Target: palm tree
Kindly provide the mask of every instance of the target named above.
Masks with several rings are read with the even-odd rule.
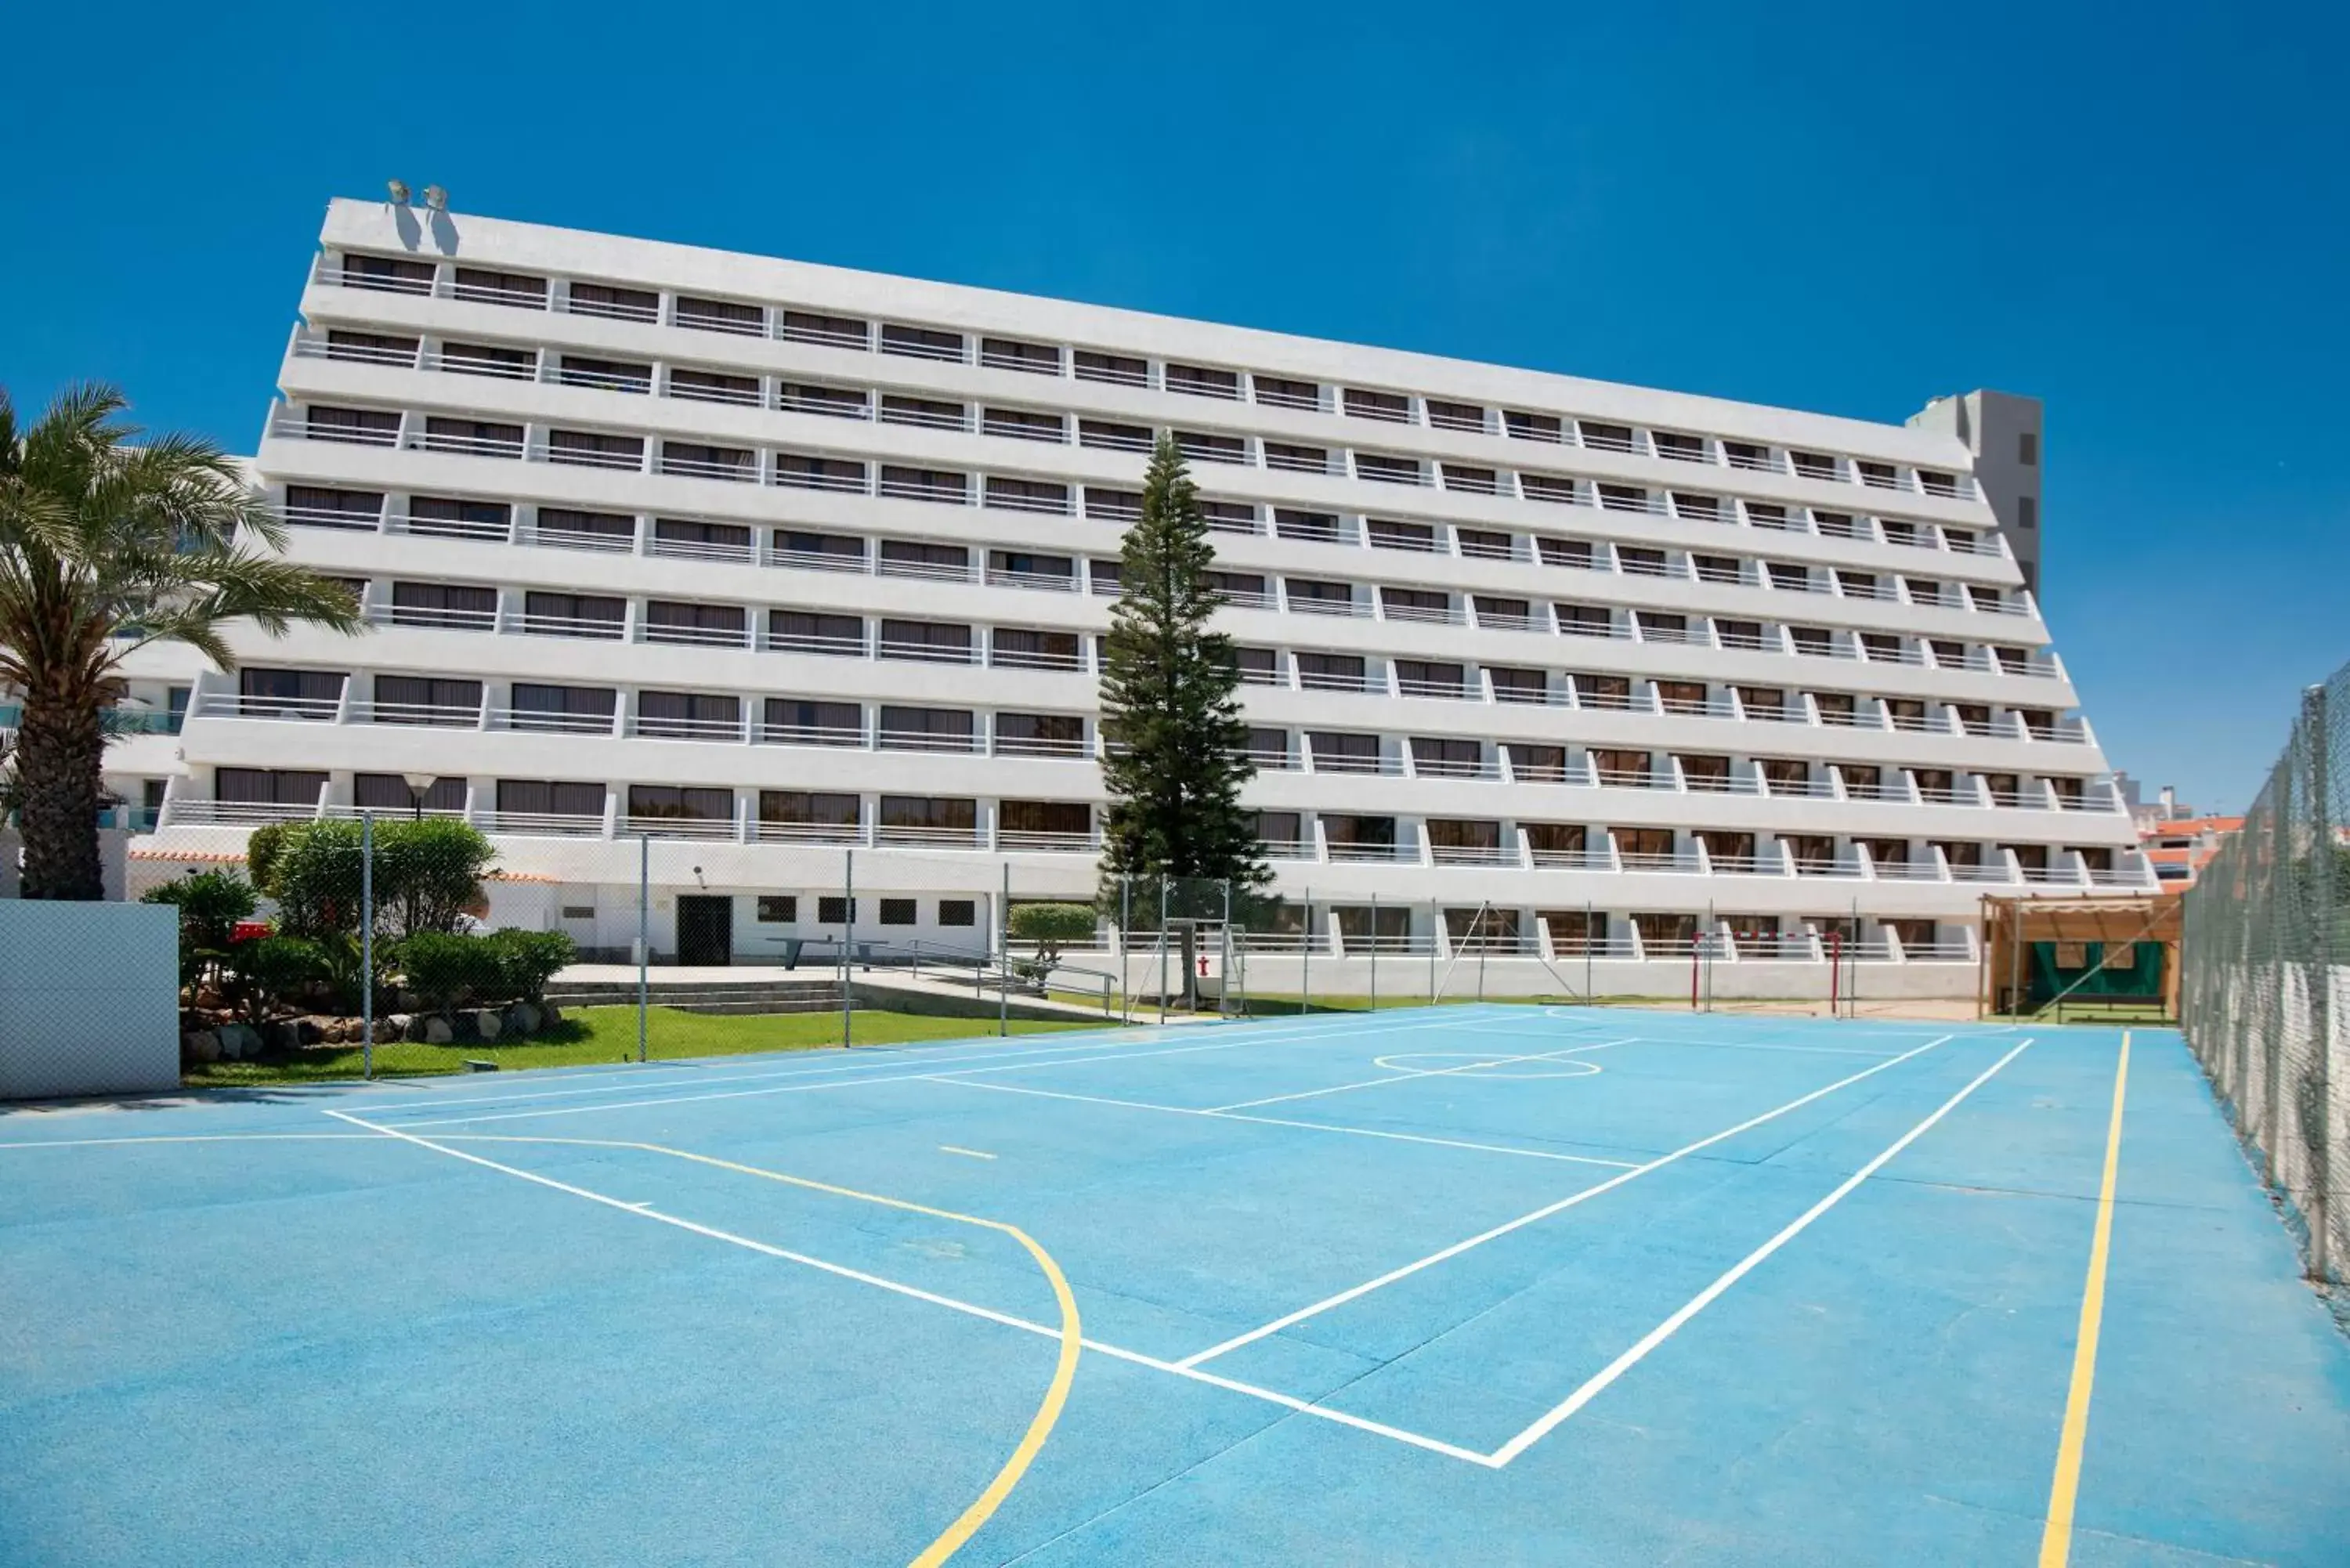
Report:
[[[24,839],[23,897],[90,901],[103,897],[97,833],[108,711],[121,696],[123,658],[151,642],[183,642],[226,670],[234,661],[222,634],[225,623],[244,618],[276,637],[298,621],[355,633],[362,624],[349,590],[281,559],[285,535],[216,444],[177,432],[150,437],[117,418],[129,405],[118,389],[91,383],[67,389],[31,427],[20,430],[12,401],[0,389],[0,684],[23,693],[11,785]]]

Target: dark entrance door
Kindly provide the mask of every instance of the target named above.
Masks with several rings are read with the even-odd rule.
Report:
[[[678,900],[678,962],[683,966],[723,967],[731,964],[733,901],[730,897],[681,896]]]

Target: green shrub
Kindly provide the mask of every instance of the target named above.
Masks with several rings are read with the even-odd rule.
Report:
[[[501,929],[484,939],[494,951],[500,999],[541,1002],[547,981],[562,969],[577,961],[577,944],[565,932]]]
[[[249,835],[246,852],[248,875],[255,888],[266,895],[275,896],[274,877],[289,824],[271,822],[255,828]]]
[[[182,948],[218,953],[229,946],[236,924],[251,918],[258,903],[254,887],[230,872],[208,871],[186,875],[150,889],[140,898],[143,903],[178,907]]]
[[[396,938],[422,932],[456,932],[468,908],[483,898],[482,880],[496,856],[488,839],[468,823],[450,818],[427,818],[422,820],[378,822],[374,826],[374,891],[383,927]]]
[[[282,825],[262,852],[269,875],[265,886],[278,905],[278,929],[290,934],[313,937],[357,931],[362,899],[361,824],[330,820]]]
[[[258,901],[253,887],[233,874],[217,870],[186,875],[153,888],[140,897],[143,903],[177,907],[180,920],[179,969],[181,985],[192,987],[217,978],[217,969],[230,947],[236,924],[253,916]]]
[[[320,943],[297,936],[270,935],[234,945],[226,958],[236,977],[238,1000],[251,1021],[258,1023],[274,1011],[299,1010],[307,1003],[306,990],[314,982],[330,978],[329,958]]]
[[[400,944],[400,961],[407,984],[428,1010],[445,1011],[469,1001],[494,998],[500,987],[499,961],[490,938],[428,930],[411,936]]]
[[[1018,966],[1020,973],[1042,985],[1058,964],[1063,945],[1092,939],[1097,929],[1097,915],[1089,905],[1053,902],[1034,902],[1014,905],[1009,911],[1009,934],[1013,940],[1033,942],[1037,950],[1033,960]]]
[[[393,942],[417,934],[454,932],[465,909],[482,897],[481,880],[495,857],[493,845],[471,825],[444,817],[420,821],[385,820],[372,825],[373,891],[377,930]],[[278,901],[281,925],[289,932],[314,937],[358,932],[363,889],[362,824],[330,820],[280,825],[259,850],[248,849],[268,871],[263,886]]]

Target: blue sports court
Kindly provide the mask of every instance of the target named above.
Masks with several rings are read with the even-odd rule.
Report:
[[[0,1116],[0,1557],[9,1563],[2342,1563],[2350,1537],[2350,1345],[2300,1277],[2292,1243],[2177,1035],[1492,1005],[188,1098]]]

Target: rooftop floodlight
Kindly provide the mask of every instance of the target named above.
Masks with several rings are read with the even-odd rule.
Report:
[[[388,182],[388,189],[390,199],[395,204],[406,204],[410,200],[411,192],[410,188],[406,182],[396,178]]]
[[[435,184],[426,186],[423,194],[423,199],[427,207],[436,212],[445,212],[448,201],[448,194],[445,188]]]

